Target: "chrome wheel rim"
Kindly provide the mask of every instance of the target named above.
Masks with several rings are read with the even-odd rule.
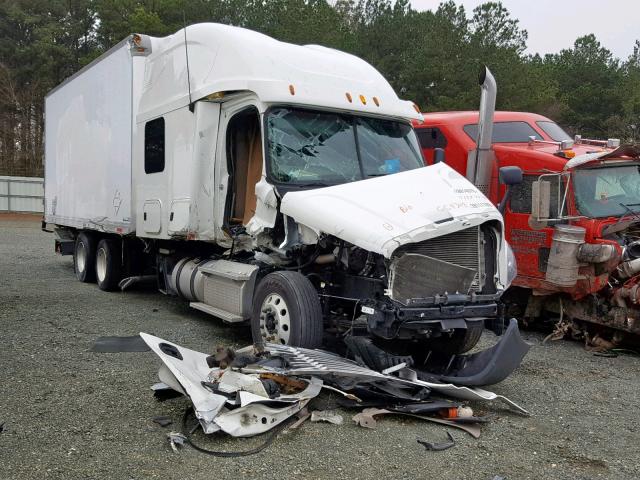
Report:
[[[106,252],[104,248],[100,248],[97,252],[96,259],[96,271],[99,281],[103,282],[106,276],[107,264]]]
[[[76,267],[78,272],[84,272],[86,265],[86,248],[83,242],[79,242],[77,247],[76,256]]]
[[[273,293],[266,296],[261,306],[260,323],[260,331],[263,341],[273,343],[288,344],[291,332],[291,322],[289,308],[281,295]]]

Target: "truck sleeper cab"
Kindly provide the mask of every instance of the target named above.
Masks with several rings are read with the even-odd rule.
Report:
[[[351,333],[367,333],[382,342],[392,340],[410,342],[423,350],[438,348],[452,352],[468,351],[478,341],[486,318],[496,317],[496,301],[508,284],[503,226],[500,214],[473,185],[446,165],[425,167],[411,121],[421,117],[411,103],[400,100],[377,70],[356,57],[322,47],[289,45],[245,29],[204,23],[161,39],[137,34],[47,96],[47,132],[59,132],[47,137],[46,222],[55,226],[61,248],[73,251],[79,281],[97,280],[101,289],[112,290],[125,277],[132,281],[152,274],[163,292],[184,297],[192,307],[232,323],[250,322],[254,340],[317,348],[328,334],[338,338]],[[92,88],[91,69],[107,69],[109,60],[121,71],[128,69],[131,83],[122,104],[130,104],[130,132],[120,132],[130,140],[130,191],[110,167],[109,147],[98,151],[77,138],[86,134],[71,125],[95,124],[85,109],[69,110],[77,95]],[[77,153],[63,150],[62,140],[89,159],[72,176],[65,170]],[[90,183],[74,197],[60,183],[64,176]],[[108,121],[100,123],[107,138],[113,138],[116,127]],[[96,180],[95,171],[107,172]]]

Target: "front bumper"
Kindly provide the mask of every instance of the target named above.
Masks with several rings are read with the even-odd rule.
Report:
[[[382,338],[415,339],[437,336],[442,332],[447,332],[453,329],[462,329],[467,328],[468,322],[484,321],[486,319],[495,318],[498,314],[497,296],[485,295],[482,302],[478,301],[474,303],[447,303],[418,306],[405,306],[392,303],[384,303],[374,306],[362,306],[362,312],[366,317],[369,331]]]

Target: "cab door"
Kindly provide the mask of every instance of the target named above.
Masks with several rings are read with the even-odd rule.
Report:
[[[513,285],[529,288],[535,288],[540,286],[540,281],[544,279],[552,240],[553,228],[549,223],[537,225],[531,220],[532,206],[532,184],[540,178],[541,172],[529,172],[524,173],[522,183],[513,187],[511,198],[505,213],[505,225],[507,233],[507,239],[511,246],[516,257],[518,268],[518,277]],[[558,191],[563,192],[564,188],[564,182],[561,175],[556,175],[550,182],[550,218],[558,218],[562,202],[558,202]]]

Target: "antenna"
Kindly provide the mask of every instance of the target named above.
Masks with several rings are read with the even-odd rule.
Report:
[[[189,105],[189,109],[193,114],[194,107],[191,96],[190,76],[189,61],[188,49],[187,40],[187,34],[186,29],[187,29],[185,13],[183,9],[183,13],[184,37],[185,51],[186,61],[187,77],[188,85]]]

